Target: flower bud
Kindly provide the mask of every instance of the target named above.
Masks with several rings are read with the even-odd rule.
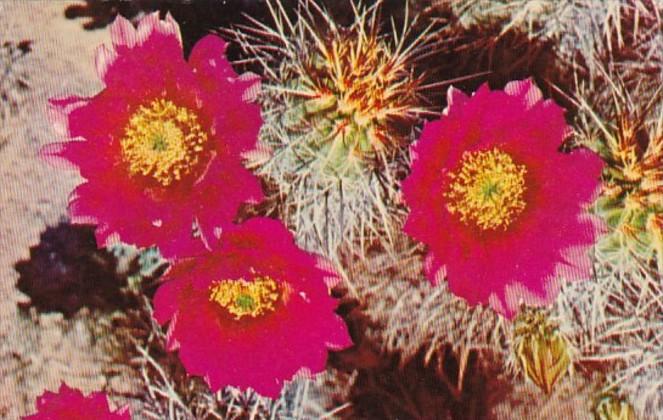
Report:
[[[605,395],[600,399],[595,408],[595,420],[636,420],[635,412],[633,408],[626,399],[620,398],[614,395]]]
[[[514,349],[517,358],[525,374],[541,389],[550,394],[555,385],[569,370],[571,360],[568,343],[559,330],[556,325],[552,324],[543,310],[532,308],[524,308],[515,320]]]

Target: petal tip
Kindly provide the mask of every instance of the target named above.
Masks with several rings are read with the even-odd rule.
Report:
[[[505,87],[504,90],[510,96],[522,97],[528,109],[532,107],[544,99],[541,91],[531,78],[527,78],[527,79],[509,82]]]
[[[117,58],[117,53],[114,49],[110,48],[103,44],[98,46],[95,53],[95,67],[98,75],[101,80],[105,80],[106,73],[112,64]]]
[[[114,46],[124,46],[128,48],[132,48],[136,45],[137,39],[137,35],[136,30],[132,23],[127,19],[120,15],[118,15],[110,28],[111,39]]]

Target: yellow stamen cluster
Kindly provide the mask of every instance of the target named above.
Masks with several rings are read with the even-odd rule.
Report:
[[[197,115],[187,108],[178,106],[166,99],[156,99],[146,106],[140,106],[130,119],[125,129],[125,135],[120,141],[123,157],[128,166],[128,170],[131,175],[150,176],[163,186],[167,186],[194,172],[204,155],[208,136],[199,123]]]
[[[448,173],[451,183],[444,195],[448,199],[447,208],[451,214],[457,214],[464,223],[472,223],[483,230],[494,230],[501,228],[505,230],[525,208],[524,194],[526,190],[525,179],[526,167],[515,163],[509,154],[495,148],[491,150],[475,152],[464,152],[458,171]]]
[[[275,310],[275,305],[282,296],[281,290],[276,282],[270,277],[255,277],[252,281],[247,281],[243,279],[231,280],[224,280],[216,282],[210,287],[210,300],[215,302],[225,309],[238,320],[245,316],[249,316],[255,318]]]

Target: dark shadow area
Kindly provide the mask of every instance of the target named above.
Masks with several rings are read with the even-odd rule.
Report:
[[[74,225],[63,222],[54,227],[48,227],[40,236],[39,244],[30,248],[30,259],[18,262],[14,267],[20,276],[16,285],[19,290],[30,297],[32,305],[42,312],[61,312],[67,317],[74,315],[80,308],[85,307],[108,310],[126,305],[126,299],[120,288],[126,285],[126,277],[117,274],[117,258],[105,249],[99,249],[95,239],[93,226],[85,225]]]
[[[153,0],[110,0],[106,1],[100,0],[86,0],[76,4],[67,6],[65,10],[65,18],[72,19],[82,18],[86,19],[82,25],[86,30],[90,30],[104,28],[113,21],[118,14],[130,19],[134,19],[142,12],[154,10],[158,2]]]
[[[103,28],[110,24],[118,14],[131,20],[136,24],[143,15],[158,10],[163,18],[169,12],[178,23],[182,32],[185,55],[188,55],[193,45],[204,36],[221,28],[246,21],[243,15],[247,14],[258,20],[267,22],[270,18],[269,11],[264,1],[260,0],[208,0],[184,2],[180,1],[148,0],[114,0],[110,1],[96,0],[85,0],[79,4],[67,7],[65,11],[65,16],[70,19],[84,18],[83,27],[89,30]],[[283,0],[284,5],[289,8],[293,8],[297,0]]]
[[[229,28],[233,25],[247,23],[246,15],[265,23],[272,24],[272,19],[265,0],[204,0],[192,1],[170,0],[84,0],[77,4],[69,6],[65,9],[65,16],[69,19],[85,19],[82,24],[85,29],[90,30],[107,27],[118,14],[136,23],[144,14],[158,10],[163,17],[169,12],[179,24],[182,32],[185,55],[188,55],[193,45],[201,38],[222,28]],[[351,24],[354,15],[350,0],[321,0],[320,2],[341,25]],[[397,25],[401,25],[404,15],[404,5],[406,0],[387,0],[383,3],[381,16],[385,23],[385,29],[390,29],[389,21],[393,17]],[[284,7],[293,17],[297,9],[298,0],[280,0]],[[229,55],[232,60],[236,58],[237,51],[231,49]],[[369,0],[366,4],[375,3]]]
[[[346,369],[353,367],[358,373],[350,392],[349,400],[352,404],[352,412],[349,418],[373,419],[451,419],[456,420],[487,419],[489,414],[488,396],[488,387],[505,386],[490,380],[480,366],[479,354],[471,353],[465,373],[462,388],[458,387],[459,360],[449,349],[426,365],[423,352],[402,366],[397,355],[385,356],[373,355],[378,365],[370,366],[364,365],[366,354],[357,359],[348,353],[335,355],[332,363],[342,365]],[[347,363],[353,359],[359,363]]]
[[[641,90],[643,82],[655,81],[654,86],[646,86],[644,90],[650,89],[654,91],[661,85],[656,83],[660,78],[663,67],[662,56],[663,50],[660,45],[661,37],[657,41],[655,37],[663,33],[663,20],[660,16],[661,12],[653,0],[640,0],[637,7],[622,7],[619,12],[619,22],[612,20],[613,29],[609,34],[597,33],[590,34],[596,44],[603,46],[599,50],[603,53],[596,58],[600,63],[611,63],[605,70],[610,74],[614,72],[619,74],[619,79],[628,92],[637,92]]]
[[[343,412],[343,418],[363,419],[436,420],[462,420],[485,419],[490,417],[490,408],[496,399],[508,392],[510,385],[498,378],[497,372],[493,372],[489,366],[500,366],[490,361],[487,353],[470,352],[463,378],[459,378],[461,365],[459,358],[449,346],[441,349],[427,361],[424,348],[412,359],[403,363],[398,355],[380,353],[378,343],[373,343],[369,337],[371,323],[358,309],[358,303],[345,300],[337,310],[348,324],[350,334],[355,344],[349,349],[331,353],[328,362],[329,367],[346,373],[357,372],[357,376],[349,392],[350,409]]]
[[[547,98],[551,98],[571,112],[573,107],[567,96],[574,91],[573,69],[558,56],[556,41],[549,39],[542,39],[531,37],[527,33],[515,28],[503,32],[506,22],[485,22],[465,28],[451,12],[449,7],[437,7],[427,11],[424,21],[437,21],[442,29],[436,33],[437,40],[435,44],[434,53],[422,60],[422,66],[429,76],[429,83],[440,84],[442,86],[428,93],[436,99],[432,101],[446,108],[446,81],[465,78],[450,84],[467,93],[473,93],[481,84],[488,83],[492,89],[501,89],[510,81],[532,78]]]

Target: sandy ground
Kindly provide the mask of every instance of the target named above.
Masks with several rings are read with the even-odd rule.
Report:
[[[1,130],[0,155],[0,417],[12,419],[34,412],[34,399],[45,390],[55,391],[63,381],[84,391],[108,389],[109,385],[102,373],[107,359],[91,331],[89,317],[79,316],[72,320],[65,320],[58,314],[26,316],[18,312],[16,303],[27,298],[14,288],[18,277],[13,268],[15,262],[28,257],[29,247],[37,243],[40,232],[48,225],[54,225],[65,216],[68,193],[79,182],[76,172],[56,170],[35,157],[39,148],[56,139],[47,119],[47,101],[48,97],[75,94],[90,95],[102,87],[95,74],[93,60],[95,47],[108,39],[108,31],[83,31],[80,21],[65,20],[63,13],[68,1],[44,1],[2,0],[0,5],[0,32],[4,40],[34,39],[33,50],[19,67],[27,73],[30,89],[24,94],[17,112],[4,122]]]

